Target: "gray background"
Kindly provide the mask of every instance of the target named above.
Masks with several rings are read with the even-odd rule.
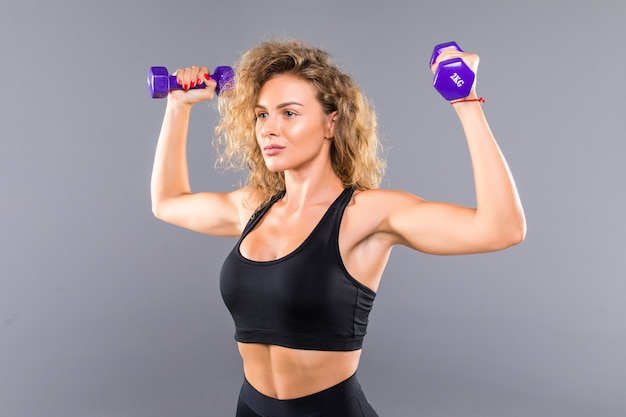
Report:
[[[148,66],[228,65],[261,39],[275,36],[300,38],[326,48],[357,80],[375,104],[390,165],[384,187],[408,190],[429,199],[474,204],[469,157],[458,121],[449,105],[433,90],[427,63],[435,43],[453,40],[481,56],[478,91],[486,98],[485,112],[516,178],[528,219],[529,233],[524,244],[500,253],[455,257],[426,256],[399,247],[394,251],[375,304],[359,374],[365,391],[381,416],[612,416],[626,416],[626,323],[624,151],[626,5],[620,1],[439,1],[435,2],[245,1],[5,1],[0,12],[0,58],[2,66],[0,165],[0,417],[196,417],[233,415],[242,375],[230,318],[218,293],[217,276],[222,260],[235,241],[196,234],[156,221],[150,212],[149,175],[165,102],[148,98],[145,79]],[[228,190],[241,176],[215,173],[211,140],[217,112],[209,105],[193,109],[189,148],[192,184],[196,190]]]

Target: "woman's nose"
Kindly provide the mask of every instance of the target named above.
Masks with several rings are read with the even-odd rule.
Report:
[[[278,127],[276,122],[273,117],[269,116],[267,116],[267,117],[263,122],[262,128],[261,129],[261,133],[263,137],[268,137],[274,135],[276,135],[278,131]]]

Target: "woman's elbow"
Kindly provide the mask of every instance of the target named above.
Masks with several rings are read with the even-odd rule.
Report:
[[[522,216],[514,221],[508,222],[505,227],[501,228],[499,235],[498,244],[497,243],[498,248],[495,250],[500,250],[504,249],[520,244],[525,240],[527,229],[525,218]]]
[[[525,240],[527,230],[525,222],[524,223],[517,227],[513,229],[510,233],[510,245],[508,246],[512,246],[520,244]]]
[[[164,220],[164,206],[163,202],[153,201],[151,207],[152,212],[155,217],[160,220]]]
[[[158,206],[152,205],[152,212],[155,218],[156,217],[158,220],[160,215],[159,211]]]

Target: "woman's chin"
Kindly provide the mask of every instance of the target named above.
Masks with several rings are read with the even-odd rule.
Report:
[[[284,169],[282,167],[278,166],[275,164],[267,164],[266,162],[266,167],[270,172],[275,173],[279,173],[284,171]]]
[[[283,172],[286,168],[282,165],[284,164],[275,163],[278,161],[268,160],[266,158],[265,163],[266,167],[270,172],[277,173]]]

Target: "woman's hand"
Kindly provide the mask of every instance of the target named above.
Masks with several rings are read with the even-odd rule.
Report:
[[[432,72],[435,73],[439,64],[444,61],[455,58],[461,58],[468,67],[472,70],[476,77],[469,94],[466,98],[468,99],[472,99],[477,97],[476,92],[477,77],[477,73],[479,62],[479,57],[477,54],[462,52],[453,47],[449,47],[442,50],[442,51],[438,56],[431,67]]]
[[[182,90],[172,90],[168,96],[168,101],[174,103],[192,105],[204,101],[210,100],[214,97],[217,84],[216,81],[210,78],[208,67],[203,67],[191,66],[193,67],[177,69],[173,74],[176,76],[178,85],[182,87]],[[193,88],[199,85],[204,85],[206,88]]]

